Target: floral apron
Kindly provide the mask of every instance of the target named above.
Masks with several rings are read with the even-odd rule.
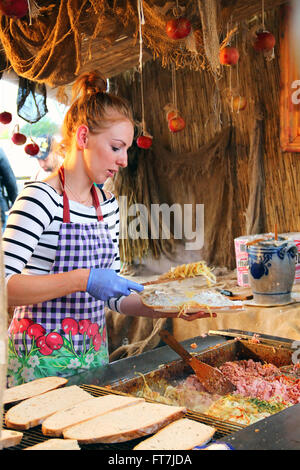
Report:
[[[108,363],[108,352],[104,308],[104,302],[96,299],[86,292],[77,292],[69,295],[32,305],[17,307],[14,312],[14,316],[8,331],[8,387],[13,386],[39,378],[49,376],[70,376],[91,368],[98,367]],[[63,188],[63,222],[60,227],[56,255],[50,274],[66,272],[79,268],[110,268],[114,258],[114,245],[107,226],[104,222],[95,186],[92,186],[93,205],[96,209],[98,222],[83,224],[70,222],[69,201]],[[59,176],[64,189],[64,170],[62,166],[59,171]]]

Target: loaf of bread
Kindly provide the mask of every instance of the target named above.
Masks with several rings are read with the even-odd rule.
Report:
[[[23,436],[23,433],[18,431],[2,429],[0,432],[0,450],[9,447],[18,445],[21,441]]]
[[[68,427],[81,423],[95,417],[102,415],[111,411],[136,404],[140,402],[144,402],[144,398],[128,397],[126,396],[112,395],[113,394],[91,399],[58,412],[45,419],[42,425],[42,431],[44,435],[59,437]]]
[[[54,439],[50,439],[40,443],[26,448],[23,450],[80,450],[80,448],[77,441],[75,440]]]
[[[173,421],[182,417],[187,410],[183,407],[178,407],[155,403],[142,402],[137,404],[114,411],[105,414],[68,428],[63,433],[64,438],[69,439],[76,439],[80,443],[113,443],[126,441],[146,435],[151,434]]]
[[[43,378],[40,378],[24,384],[9,388],[4,391],[3,404],[13,403],[39,395],[51,390],[56,389],[65,385],[68,381],[67,379],[60,377],[47,377]]]
[[[90,394],[75,385],[73,385],[44,393],[41,395],[25,400],[9,409],[6,414],[5,420],[6,427],[21,430],[25,430],[40,424],[48,417],[58,411],[68,408],[73,405],[93,398]]]
[[[182,418],[168,425],[149,438],[144,440],[134,447],[134,450],[190,450],[199,445],[203,445],[211,439],[215,432],[214,428],[187,418]]]

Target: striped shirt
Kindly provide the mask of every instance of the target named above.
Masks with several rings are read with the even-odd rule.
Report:
[[[6,283],[13,274],[41,275],[50,273],[54,260],[57,248],[60,226],[63,221],[63,197],[57,193],[55,189],[45,182],[27,182],[16,200],[10,212],[3,238],[3,246]],[[109,199],[105,199],[101,204],[104,223],[108,226],[115,248],[115,254],[111,268],[120,273],[119,240],[119,209],[117,200],[112,194]],[[92,223],[97,222],[96,208],[85,206],[75,201],[70,200],[70,223]],[[119,307],[113,298],[113,305],[109,302],[109,307],[115,310]]]

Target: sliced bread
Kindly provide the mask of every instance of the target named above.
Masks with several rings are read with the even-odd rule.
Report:
[[[75,385],[50,391],[38,396],[25,400],[9,409],[6,414],[5,419],[5,423],[7,427],[20,430],[25,430],[40,424],[49,416],[56,412],[64,409],[93,397],[87,392]]]
[[[229,445],[225,443],[220,443],[216,442],[209,445],[203,449],[200,450],[214,450],[212,451],[219,450],[230,450],[232,449]]]
[[[189,450],[198,445],[202,445],[206,443],[211,439],[215,432],[215,428],[206,425],[187,418],[182,418],[166,426],[154,435],[135,446],[133,450]]]
[[[56,389],[65,385],[68,381],[67,379],[60,377],[46,377],[44,378],[40,378],[24,384],[9,388],[4,391],[3,404],[6,404],[16,402],[36,396],[51,390]]]
[[[76,439],[80,443],[113,443],[126,441],[146,435],[151,434],[173,421],[182,417],[187,410],[183,407],[178,407],[154,403],[141,402],[141,403],[110,412],[66,429],[63,433],[64,438],[69,439]]]
[[[11,430],[2,429],[0,432],[0,449],[3,449],[9,447],[18,445],[21,441],[24,433],[20,432]]]
[[[23,450],[80,450],[80,448],[77,441],[75,440],[54,439],[50,439],[40,443],[26,448]]]
[[[63,431],[69,427],[83,422],[95,417],[105,414],[111,411],[136,404],[140,402],[144,402],[144,398],[140,398],[112,395],[107,395],[100,397],[94,398],[78,404],[74,406],[58,412],[52,415],[45,420],[42,425],[42,431],[44,435],[53,436],[60,437]]]

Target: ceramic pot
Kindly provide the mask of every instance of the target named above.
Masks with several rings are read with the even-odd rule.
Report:
[[[248,246],[249,270],[249,280],[253,295],[254,302],[258,304],[277,305],[284,304],[291,301],[291,291],[293,286],[295,275],[295,268],[298,251],[297,247],[294,242],[279,237],[279,240],[268,240],[252,245]]]

